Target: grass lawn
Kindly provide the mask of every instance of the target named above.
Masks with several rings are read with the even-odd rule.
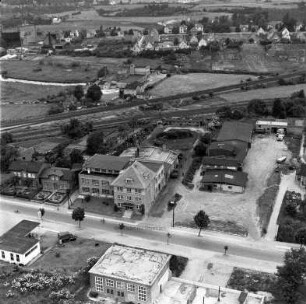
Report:
[[[239,91],[218,95],[222,98],[230,102],[241,101],[256,99],[269,99],[286,97],[290,97],[292,93],[304,89],[302,90],[306,91],[306,84],[298,84],[300,85],[286,86],[281,86],[262,89],[258,89],[246,91]]]
[[[226,75],[220,74],[198,73],[191,73],[184,75],[175,75],[168,78],[155,87],[150,93],[155,96],[165,96],[177,94],[190,92],[199,90],[210,89],[227,85],[238,84],[241,80],[245,80],[251,77],[247,75]]]

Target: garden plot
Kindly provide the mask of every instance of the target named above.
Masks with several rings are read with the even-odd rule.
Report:
[[[230,75],[202,73],[191,73],[184,75],[175,75],[165,80],[155,87],[150,93],[155,96],[166,96],[190,92],[199,90],[212,89],[218,87],[229,85],[239,84],[241,80],[245,80],[251,77],[247,75]]]
[[[260,238],[257,211],[257,200],[262,194],[266,187],[267,180],[276,166],[276,159],[284,155],[289,156],[290,153],[283,142],[277,142],[274,136],[267,136],[265,137],[255,137],[252,143],[252,147],[247,156],[245,162],[244,171],[248,173],[248,182],[246,190],[244,194],[238,194],[214,192],[214,193],[199,191],[199,186],[200,176],[196,174],[193,182],[196,186],[193,190],[187,189],[180,181],[176,181],[176,185],[172,188],[173,193],[178,193],[183,196],[179,203],[184,203],[184,212],[176,212],[175,218],[177,225],[194,227],[193,217],[198,211],[202,209],[209,215],[212,222],[216,227],[211,228],[236,234],[243,234],[246,229],[250,237],[257,239]],[[158,226],[165,226],[171,223],[172,212],[165,212],[161,218],[151,217],[146,220]]]

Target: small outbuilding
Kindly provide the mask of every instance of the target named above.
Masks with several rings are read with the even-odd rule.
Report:
[[[285,120],[280,120],[276,121],[272,120],[258,120],[257,122],[256,120],[255,130],[256,132],[261,133],[276,133],[278,129],[284,129],[285,132],[287,132],[288,126],[288,122]]]
[[[8,262],[14,264],[22,265],[26,265],[32,260],[39,255],[41,251],[40,246],[40,242],[38,239],[34,238],[31,232],[40,224],[33,221],[23,220],[15,226],[0,237],[0,252],[1,250],[0,260]]]

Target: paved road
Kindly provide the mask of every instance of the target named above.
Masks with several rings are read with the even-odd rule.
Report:
[[[232,255],[259,260],[260,261],[267,261],[281,264],[284,252],[290,248],[290,245],[282,243],[270,242],[263,240],[255,242],[244,238],[226,235],[204,231],[201,238],[197,236],[197,231],[193,230],[187,230],[173,229],[169,227],[169,231],[172,235],[171,244],[189,247],[190,250],[197,249],[219,253],[223,252],[224,245],[228,245]],[[88,236],[94,237],[101,232],[106,239],[109,235],[108,241],[113,243],[113,233],[119,234],[119,222],[115,220],[106,219],[104,224],[99,216],[87,214],[85,219],[82,223],[82,231],[88,232]],[[18,215],[25,219],[30,219],[37,218],[37,213],[38,209],[41,205],[39,204],[23,202],[12,198],[1,197],[0,206],[3,215],[8,214],[14,215],[14,210],[19,209]],[[64,230],[67,224],[76,226],[71,217],[71,211],[65,208],[58,210],[54,207],[45,206],[46,212],[43,224],[46,229],[48,226],[57,227],[58,231]],[[165,244],[166,238],[166,231],[154,231],[147,229],[140,228],[137,223],[126,223],[126,227],[123,234],[132,238],[142,239],[144,243],[145,241]]]

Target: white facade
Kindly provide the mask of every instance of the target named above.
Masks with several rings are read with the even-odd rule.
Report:
[[[0,246],[0,250],[1,252],[0,259],[3,261],[15,264],[21,264],[26,265],[33,259],[40,254],[41,250],[40,246],[40,242],[38,241],[37,243],[23,254],[18,253],[4,250],[3,251]]]

